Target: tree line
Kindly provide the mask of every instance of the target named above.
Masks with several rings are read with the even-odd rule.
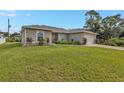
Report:
[[[119,38],[117,39],[122,38],[124,37],[124,19],[123,19],[121,14],[111,15],[113,16],[107,16],[104,18],[102,18],[102,17],[99,12],[98,12],[94,10],[91,10],[85,13],[86,18],[86,20],[85,24],[84,29],[87,29],[93,32],[98,33],[97,37],[97,41],[100,43],[104,43],[104,42],[108,41],[113,38]]]

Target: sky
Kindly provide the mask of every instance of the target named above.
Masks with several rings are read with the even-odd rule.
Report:
[[[79,28],[83,28],[83,25],[84,27],[86,17],[85,14],[88,11],[84,10],[0,10],[0,30],[4,32],[7,32],[7,21],[9,17],[11,26],[10,32],[12,33],[15,32],[19,32],[21,30],[21,26],[26,25],[46,25],[51,26],[64,28],[68,29]],[[97,13],[98,11],[103,18],[107,16],[115,15],[116,14],[121,14],[123,18],[124,16],[124,11],[118,10],[98,10]]]

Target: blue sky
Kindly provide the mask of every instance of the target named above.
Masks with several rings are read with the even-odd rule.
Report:
[[[86,18],[84,14],[88,11],[82,10],[48,10],[50,11],[46,10],[8,10],[4,11],[6,10],[1,10],[0,13],[0,30],[5,31],[3,32],[7,31],[7,19],[10,18],[11,26],[12,26],[11,28],[11,32],[16,32],[20,31],[22,25],[32,25],[30,24],[48,25],[57,27],[68,28],[66,29],[71,28],[81,28],[83,27],[85,22],[85,18]],[[100,11],[100,10],[98,11],[103,18],[107,16],[118,14],[121,14],[123,18],[124,16],[124,11],[115,10],[117,11],[111,10],[102,10]]]

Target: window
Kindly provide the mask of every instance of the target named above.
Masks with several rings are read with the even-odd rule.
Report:
[[[43,40],[43,34],[44,33],[41,32],[37,33],[37,39],[39,42],[42,38]]]

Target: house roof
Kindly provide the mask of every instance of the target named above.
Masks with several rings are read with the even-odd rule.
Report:
[[[68,31],[66,29],[62,28],[55,27],[44,25],[28,25],[26,26],[21,27],[23,28],[36,29],[44,30],[48,30],[53,32],[66,33]]]
[[[22,26],[22,28],[33,29],[43,30],[50,31],[56,33],[68,33],[66,34],[71,33],[83,33],[96,34],[96,33],[89,31],[87,31],[81,28],[71,29],[67,29],[56,27],[49,26],[45,25],[24,25],[26,26]]]

